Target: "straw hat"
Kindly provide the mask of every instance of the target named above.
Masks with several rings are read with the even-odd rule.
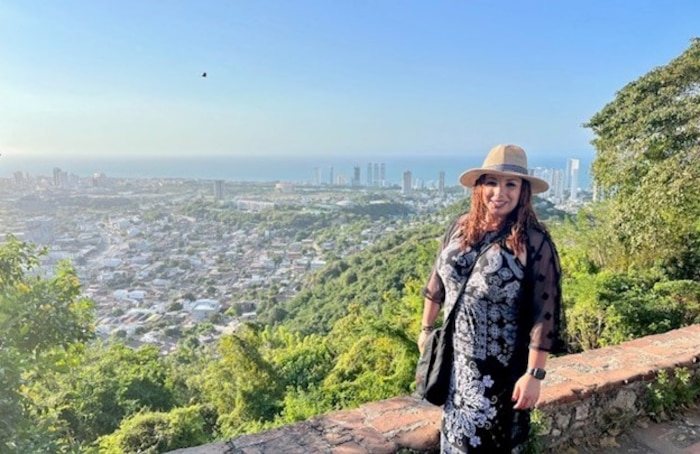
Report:
[[[514,145],[506,145],[502,144],[496,146],[490,150],[481,167],[468,170],[462,173],[459,179],[460,183],[466,187],[473,188],[481,175],[488,174],[507,176],[516,176],[521,178],[530,182],[532,193],[541,193],[548,190],[549,185],[545,180],[529,175],[527,164],[527,156],[525,152],[521,147]]]

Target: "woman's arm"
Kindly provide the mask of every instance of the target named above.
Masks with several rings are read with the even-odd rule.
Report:
[[[441,305],[426,297],[424,300],[424,305],[421,330],[417,342],[420,352],[422,353],[425,341],[427,336],[432,330],[441,308]]]
[[[515,402],[514,409],[519,410],[523,410],[533,408],[539,399],[541,390],[541,379],[536,378],[531,372],[533,370],[544,370],[545,368],[548,355],[548,351],[539,350],[530,348],[528,356],[528,365],[527,372],[516,382],[512,396],[512,401]]]

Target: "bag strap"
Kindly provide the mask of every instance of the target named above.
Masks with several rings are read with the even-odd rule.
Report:
[[[466,273],[465,278],[461,284],[454,303],[448,315],[445,323],[446,329],[450,331],[453,330],[455,309],[463,293],[472,271],[478,260],[481,256],[484,253],[494,244],[500,242],[507,234],[509,230],[508,225],[496,234],[496,235],[489,243],[482,245],[469,268],[468,272]]]

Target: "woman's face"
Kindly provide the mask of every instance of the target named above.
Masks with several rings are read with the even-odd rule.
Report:
[[[523,180],[520,177],[492,175],[484,174],[483,190],[482,194],[484,203],[492,220],[502,220],[512,212],[517,207],[521,192]]]

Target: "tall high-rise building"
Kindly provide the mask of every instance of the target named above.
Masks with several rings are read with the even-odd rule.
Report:
[[[317,167],[315,167],[314,170],[314,185],[318,186],[321,185],[322,179],[322,175],[321,168]]]
[[[61,187],[61,182],[62,178],[61,177],[62,172],[61,169],[57,167],[53,169],[53,180],[54,186],[59,187]]]
[[[387,186],[386,181],[386,167],[385,163],[380,163],[379,178],[379,184],[382,186]]]
[[[440,171],[439,173],[438,190],[440,193],[444,193],[445,189],[445,173],[444,171]]]
[[[580,160],[571,158],[566,165],[569,171],[569,180],[570,200],[574,201],[577,200],[578,191],[579,183],[579,174]]]
[[[558,201],[562,201],[564,197],[565,184],[565,177],[563,169],[552,169],[552,179],[550,185],[550,197]]]
[[[380,184],[380,180],[379,175],[380,177],[379,168],[379,163],[373,163],[373,186],[379,186]]]
[[[372,174],[373,176],[372,169],[372,163],[368,163],[367,166],[367,167],[366,186],[372,186],[373,180]]]
[[[64,188],[69,187],[69,181],[68,172],[64,171],[59,168],[53,168],[53,182],[55,187]]]
[[[353,170],[353,174],[352,183],[351,183],[353,187],[357,187],[361,185],[360,165],[356,165]]]
[[[221,200],[223,199],[224,189],[224,181],[222,180],[215,180],[214,183],[214,196],[216,200]]]
[[[407,170],[403,172],[402,187],[402,194],[405,195],[410,195],[412,191],[412,172],[408,170]]]
[[[329,185],[334,185],[334,170],[333,166],[330,166],[329,171]]]

